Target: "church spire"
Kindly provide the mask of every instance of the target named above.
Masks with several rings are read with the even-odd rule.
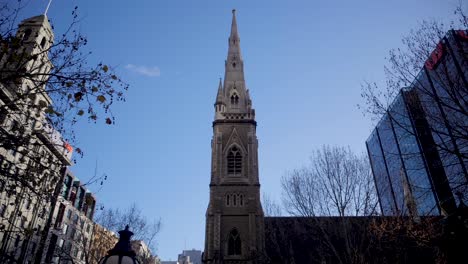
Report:
[[[240,55],[240,43],[235,10],[233,10],[231,30],[227,58],[225,62],[225,75],[224,80],[220,79],[215,105],[215,117],[213,122],[212,159],[210,186],[210,199],[206,214],[206,235],[203,262],[207,264],[234,263],[262,263],[265,255],[263,211],[260,200],[260,187],[258,167],[258,141],[256,135],[256,129],[255,112],[252,106],[248,90],[245,83],[243,59]]]
[[[229,47],[228,56],[232,54],[234,55],[234,54],[241,58],[240,43],[240,39],[238,31],[236,16],[236,11],[234,8],[232,11],[232,18],[231,31],[229,39]]]
[[[225,73],[223,85],[219,85],[215,106],[216,111],[215,120],[228,119],[243,119],[254,120],[255,115],[247,88],[245,83],[244,72],[244,63],[241,55],[240,46],[240,40],[236,17],[235,8],[232,12],[232,18],[231,31],[229,37],[229,42],[227,58],[225,62]]]

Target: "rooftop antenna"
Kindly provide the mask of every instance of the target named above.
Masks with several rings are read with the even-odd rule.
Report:
[[[49,0],[48,4],[45,10],[44,15],[47,16],[47,13],[51,4],[52,0]]]

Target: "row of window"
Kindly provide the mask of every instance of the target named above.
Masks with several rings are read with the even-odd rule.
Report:
[[[233,93],[230,98],[231,105],[238,105],[239,101],[239,96],[235,93]],[[217,105],[216,110],[218,111],[222,111],[222,109],[221,105]]]
[[[226,204],[226,206],[231,207],[239,207],[244,206],[245,202],[244,200],[244,196],[245,195],[236,193],[234,194],[226,194],[225,198]]]
[[[84,241],[82,246],[73,246],[73,241],[66,241],[60,237],[60,240],[56,234],[52,234],[51,240],[48,251],[46,256],[46,260],[50,261],[53,263],[62,263],[63,260],[67,264],[71,255],[76,259],[84,260],[86,253],[79,248],[86,248],[87,240]],[[63,258],[61,261],[61,256]],[[56,253],[58,253],[58,257]]]
[[[57,228],[62,228],[63,235],[67,233],[68,225],[66,224],[62,224],[65,213],[66,206],[64,204],[60,204],[55,224],[56,229]],[[81,218],[77,213],[73,214],[73,213],[72,209],[68,209],[66,213],[66,218],[72,222],[75,226],[80,226],[81,230],[85,230],[85,220]],[[86,225],[86,232],[88,233],[90,232],[91,224]]]

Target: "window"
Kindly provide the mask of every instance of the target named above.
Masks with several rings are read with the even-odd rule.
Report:
[[[7,210],[7,206],[4,204],[3,203],[0,207],[0,215],[1,217],[5,217],[6,212]]]
[[[229,206],[230,206],[231,200],[230,202],[231,198],[231,195],[228,194],[226,197],[226,205]]]
[[[28,28],[28,30],[27,28],[23,37],[24,42],[25,41],[28,40],[32,32],[32,30]]]
[[[227,166],[228,174],[231,175],[240,175],[242,171],[242,155],[239,149],[235,146],[233,147],[232,147],[228,154],[227,159]]]
[[[229,235],[228,244],[228,255],[241,255],[241,240],[238,232],[236,228],[232,229]]]
[[[69,237],[72,239],[74,239],[75,238],[76,230],[75,228],[71,228],[70,231]]]
[[[68,225],[67,224],[63,224],[62,234],[63,232],[63,234],[67,234],[68,229]]]
[[[26,209],[30,209],[31,207],[31,202],[32,202],[31,198],[27,198],[29,199],[26,199],[25,204]]]
[[[74,247],[72,253],[73,251],[73,256],[76,257],[78,256],[78,248]]]
[[[68,241],[65,243],[64,250],[65,253],[70,253],[72,248],[72,242]]]
[[[37,245],[35,242],[32,242],[31,252],[31,256],[32,255],[35,253]]]
[[[41,41],[41,45],[40,43],[41,48],[44,48],[46,43],[46,39],[44,36]]]
[[[41,227],[42,229],[41,225],[38,225],[37,228],[37,235],[40,235],[41,233]]]
[[[231,95],[231,104],[233,105],[237,105],[239,101],[239,96],[235,93]]]
[[[46,255],[46,263],[50,263],[51,259],[52,260],[55,250],[57,242],[58,236],[54,234],[52,234],[51,237],[49,244],[49,246]],[[58,262],[53,262],[56,263]]]
[[[67,219],[71,219],[72,211],[70,208],[67,212]]]
[[[44,208],[43,207],[39,216],[40,218],[44,219],[46,213],[46,209]]]
[[[59,239],[58,243],[57,244],[58,247],[61,248],[62,248],[63,244],[64,244],[64,240],[63,239]]]
[[[16,238],[14,244],[15,247],[18,247],[20,242],[20,235],[16,235]]]
[[[64,204],[60,204],[58,212],[56,221],[55,226],[57,229],[61,224],[63,219],[64,209],[65,211],[65,206]]]
[[[73,220],[73,222],[76,226],[78,224],[79,216],[78,214],[75,214]]]

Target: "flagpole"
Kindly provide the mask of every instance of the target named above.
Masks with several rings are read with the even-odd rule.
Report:
[[[52,0],[49,0],[48,4],[45,10],[44,15],[47,16],[47,13],[51,4]]]

